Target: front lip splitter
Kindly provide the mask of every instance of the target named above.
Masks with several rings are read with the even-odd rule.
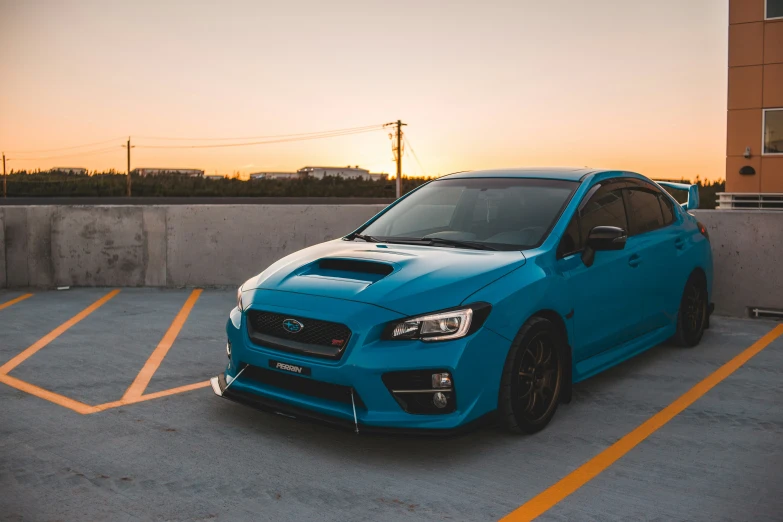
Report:
[[[229,389],[232,383],[237,380],[243,368],[231,381],[227,382],[225,372],[211,378],[209,382],[215,395],[239,404],[263,411],[291,418],[307,420],[358,433],[360,428],[363,433],[420,436],[451,436],[461,434],[486,424],[492,420],[494,414],[487,414],[475,420],[456,428],[446,429],[428,429],[379,427],[360,423],[356,420],[351,421],[288,404],[265,396]]]

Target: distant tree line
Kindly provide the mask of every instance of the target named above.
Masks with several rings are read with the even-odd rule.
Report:
[[[338,177],[326,177],[319,179],[307,177],[289,180],[257,179],[246,181],[226,178],[214,179],[176,175],[139,176],[131,174],[132,195],[139,197],[353,197],[393,198],[395,194],[394,180],[377,180],[349,179]],[[14,172],[7,178],[8,197],[123,197],[126,193],[126,175],[113,172],[97,172],[89,174],[50,172]],[[407,178],[403,177],[403,192],[406,193],[426,182],[430,178]]]
[[[394,180],[377,180],[349,179],[338,177],[326,177],[318,179],[308,177],[289,180],[259,179],[246,181],[226,178],[214,179],[176,175],[138,176],[132,175],[133,196],[148,197],[363,197],[394,198]],[[113,171],[84,174],[53,172],[12,172],[7,179],[8,197],[123,197],[126,192],[126,176]],[[697,178],[695,182],[699,186],[700,208],[707,209],[716,208],[716,193],[725,191],[725,181],[704,181]],[[403,178],[403,194],[411,191],[432,178]],[[673,196],[683,203],[688,196],[682,191],[672,191]]]

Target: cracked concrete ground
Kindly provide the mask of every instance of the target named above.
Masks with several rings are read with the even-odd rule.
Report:
[[[215,397],[207,387],[83,415],[0,382],[0,520],[337,520],[496,520],[518,507],[624,436],[771,330],[776,322],[715,317],[700,346],[685,350],[664,344],[575,387],[573,403],[562,405],[548,429],[536,435],[517,438],[491,426],[449,439],[365,436],[260,412]],[[594,479],[542,515],[539,520],[780,520],[783,502],[783,340],[782,336]],[[119,294],[13,369],[9,376],[90,405],[119,400],[160,341],[191,290],[123,289]],[[224,368],[224,323],[236,297],[234,291],[205,289],[146,390],[148,394],[204,381]],[[62,292],[40,292],[0,311],[0,364],[5,363],[106,293],[109,289],[75,289]],[[0,291],[0,304],[24,292]]]

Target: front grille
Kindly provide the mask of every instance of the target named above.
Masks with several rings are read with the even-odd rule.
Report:
[[[244,370],[242,376],[266,385],[300,394],[345,404],[351,404],[351,387],[319,381],[308,378],[250,365]],[[364,403],[354,390],[354,400],[357,407],[364,407]]]
[[[351,336],[351,330],[343,324],[289,315],[284,315],[265,311],[249,310],[247,314],[250,339],[256,343],[285,351],[308,354],[313,356],[336,359],[340,358]],[[299,331],[293,332],[286,328],[283,324],[292,320],[302,326]]]

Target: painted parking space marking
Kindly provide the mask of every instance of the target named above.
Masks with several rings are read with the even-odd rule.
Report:
[[[157,346],[126,392],[120,400],[105,403],[93,406],[45,389],[9,375],[11,371],[110,300],[119,293],[119,288],[110,292],[58,327],[0,367],[0,382],[24,392],[48,401],[81,414],[91,414],[122,406],[138,403],[202,388],[209,386],[209,380],[147,394],[143,394],[147,386],[179,334],[202,291],[198,289],[193,290]],[[10,302],[5,304],[9,306],[14,303]],[[16,302],[22,299],[17,298]]]
[[[73,317],[53,330],[45,336],[6,363],[0,367],[0,374],[5,375],[9,373],[27,359],[53,341],[73,326],[81,321],[114,297],[121,291],[119,289],[115,289],[96,301]]]
[[[31,384],[25,381],[4,374],[0,374],[0,382],[19,390],[82,414],[94,413],[96,411],[94,407],[67,397]]]
[[[783,334],[783,324],[777,326],[753,344],[712,373],[669,405],[606,449],[547,489],[501,519],[505,522],[517,522],[533,520],[547,511],[597,476],[660,428],[733,373]]]
[[[209,381],[203,381],[201,382],[192,384],[143,395],[135,399],[129,400],[123,399],[95,406],[94,411],[88,412],[91,413],[102,411],[113,408],[137,403],[172,395],[207,387],[210,385]]]
[[[152,353],[142,369],[138,374],[124,395],[122,399],[128,401],[141,398],[155,372],[160,365],[179,334],[195,304],[202,292],[202,289],[194,289],[166,332],[158,345]]]
[[[15,304],[25,300],[33,296],[33,294],[32,293],[28,293],[0,304],[0,310],[2,310]]]

